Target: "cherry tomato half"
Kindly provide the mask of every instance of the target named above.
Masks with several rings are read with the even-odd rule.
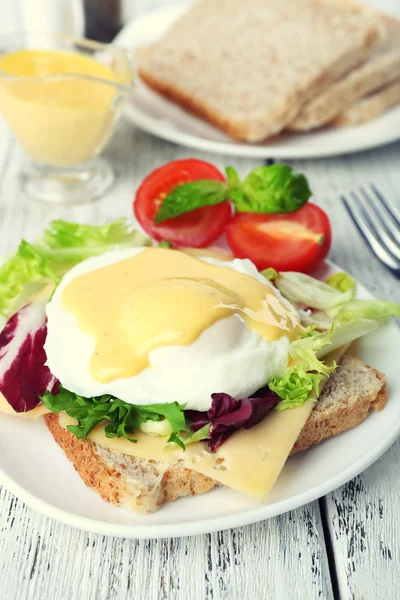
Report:
[[[229,201],[216,205],[204,207],[168,220],[156,225],[154,219],[157,212],[167,194],[175,187],[180,184],[203,179],[225,181],[224,175],[216,168],[207,162],[195,159],[184,159],[170,162],[151,172],[144,180],[137,191],[133,206],[135,217],[149,236],[158,241],[167,240],[177,247],[183,246],[204,247],[214,242],[222,233],[231,216],[231,206]]]
[[[256,265],[259,270],[272,267],[279,271],[292,271],[309,272],[316,268],[326,257],[329,251],[331,243],[331,231],[329,219],[325,212],[312,203],[308,203],[297,211],[283,214],[269,214],[241,213],[234,216],[226,228],[227,241],[235,256],[239,258],[249,258]]]

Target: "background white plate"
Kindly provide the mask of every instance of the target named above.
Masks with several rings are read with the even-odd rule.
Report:
[[[160,138],[195,149],[229,155],[265,158],[299,158],[331,156],[374,148],[400,139],[400,104],[373,121],[356,127],[328,129],[307,133],[285,133],[260,144],[248,144],[234,141],[219,130],[206,122],[191,115],[153,91],[139,79],[134,93],[125,110],[126,117],[138,127]],[[131,49],[159,38],[186,9],[186,5],[181,6],[171,6],[150,12],[127,24],[114,40],[117,44]],[[369,2],[381,10],[388,10],[400,16],[400,3],[396,0],[374,0]]]
[[[229,489],[220,488],[199,496],[184,498],[167,505],[154,515],[142,516],[112,506],[103,501],[84,484],[53,439],[42,421],[30,421],[0,414],[0,482],[29,505],[47,515],[70,525],[101,534],[125,537],[148,538],[176,537],[210,532],[257,522],[296,508],[330,492],[361,472],[381,456],[400,434],[400,387],[398,375],[398,350],[400,339],[398,328],[394,322],[384,324],[379,330],[354,345],[351,352],[387,375],[389,386],[389,400],[383,412],[374,412],[359,426],[289,459],[270,495],[267,503],[263,505]],[[359,285],[360,296],[365,297],[372,296]],[[320,275],[324,277],[330,272],[327,267]]]

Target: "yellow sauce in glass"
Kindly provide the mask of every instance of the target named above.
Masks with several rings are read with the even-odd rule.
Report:
[[[79,164],[88,161],[103,147],[111,132],[115,116],[115,99],[120,92],[115,86],[115,77],[111,69],[89,57],[71,52],[55,50],[21,50],[0,56],[0,109],[17,139],[31,158],[35,161],[53,166],[66,167]],[[101,79],[96,81],[80,76],[88,76]]]
[[[62,307],[75,316],[82,330],[95,338],[95,347],[90,366],[92,377],[99,382],[108,382],[118,378],[128,378],[137,374],[148,365],[148,353],[154,349],[170,345],[188,345],[194,342],[200,334],[218,320],[237,314],[241,316],[251,330],[255,331],[269,343],[286,335],[292,340],[299,336],[300,326],[296,315],[284,306],[273,289],[250,276],[239,273],[228,268],[208,264],[187,254],[174,250],[158,248],[149,248],[136,255],[77,277],[66,286],[62,298]]]

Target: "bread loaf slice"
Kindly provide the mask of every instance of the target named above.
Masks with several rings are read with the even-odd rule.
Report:
[[[400,78],[397,81],[361,99],[338,115],[330,124],[334,126],[355,126],[372,120],[376,118],[381,114],[390,108],[400,103]]]
[[[327,381],[321,395],[290,454],[294,454],[337,434],[352,428],[363,422],[372,409],[380,411],[384,408],[387,397],[386,377],[377,371],[363,364],[359,359],[345,356],[336,371]]]
[[[319,127],[332,120],[340,113],[353,104],[359,99],[376,90],[392,82],[400,77],[400,21],[391,17],[383,17],[382,22],[386,29],[386,37],[367,62],[328,87],[318,96],[309,102],[300,112],[292,123],[288,126],[288,130],[299,131],[305,131]]]
[[[234,138],[251,142],[257,142],[277,133],[292,121],[305,102],[317,95],[331,83],[366,59],[381,39],[382,31],[377,15],[355,3],[345,1],[323,0],[245,0],[197,0],[157,43],[138,48],[136,57],[140,76],[149,86],[186,109],[209,121]]]
[[[203,493],[218,485],[216,481],[186,468],[179,462],[173,465],[141,459],[117,453],[87,439],[79,440],[70,432],[59,424],[57,414],[51,413],[44,416],[47,425],[57,443],[63,450],[85,483],[100,495],[107,502],[142,513],[150,513],[155,511],[165,502],[173,501],[183,496]],[[327,383],[293,449],[292,454],[357,425],[364,420],[372,409],[381,410],[385,405],[387,393],[385,377],[356,358],[344,357],[337,370]]]

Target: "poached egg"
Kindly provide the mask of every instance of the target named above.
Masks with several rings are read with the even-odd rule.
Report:
[[[296,310],[257,270],[252,261],[238,259],[227,261],[206,257],[189,259],[220,268],[211,272],[216,279],[222,271],[229,270],[246,276],[244,283],[256,280],[275,302],[264,306],[263,311],[275,324],[277,313],[292,324],[292,330],[268,325],[268,331],[273,331],[272,339],[266,339],[254,325],[253,311],[246,307],[227,314],[207,324],[189,343],[158,343],[164,334],[162,330],[154,343],[154,335],[140,338],[141,346],[147,346],[143,365],[130,374],[129,370],[121,376],[113,369],[104,375],[102,370],[93,370],[93,360],[99,352],[99,339],[104,350],[108,350],[103,338],[109,334],[98,318],[95,332],[82,323],[81,307],[85,304],[78,293],[73,297],[75,304],[66,304],[66,298],[82,284],[87,283],[87,294],[93,294],[93,306],[101,302],[101,286],[106,284],[105,267],[126,265],[125,279],[135,278],[135,261],[126,261],[141,254],[157,251],[158,261],[154,283],[164,282],[164,271],[169,252],[183,254],[175,250],[162,250],[155,248],[135,248],[115,251],[87,259],[70,270],[62,279],[46,309],[48,329],[45,350],[50,371],[66,389],[85,397],[109,394],[128,403],[139,405],[174,402],[186,405],[186,409],[206,411],[212,406],[211,393],[224,391],[236,398],[248,397],[273,378],[283,376],[289,362],[289,347],[299,320]],[[128,346],[135,338],[135,321],[139,329],[145,323],[159,322],[167,308],[164,304],[163,288],[158,287],[157,296],[144,295],[139,307],[123,294],[109,294],[113,303],[113,323]],[[184,301],[189,297],[191,313],[202,320],[202,290],[197,293],[195,285],[187,297],[178,286],[176,293],[177,319],[185,309]],[[148,291],[154,284],[152,279],[145,285],[141,282],[137,289]],[[213,281],[217,294],[226,293],[224,287]],[[84,280],[87,274],[93,274],[89,283]],[[172,289],[167,280],[166,290]]]

